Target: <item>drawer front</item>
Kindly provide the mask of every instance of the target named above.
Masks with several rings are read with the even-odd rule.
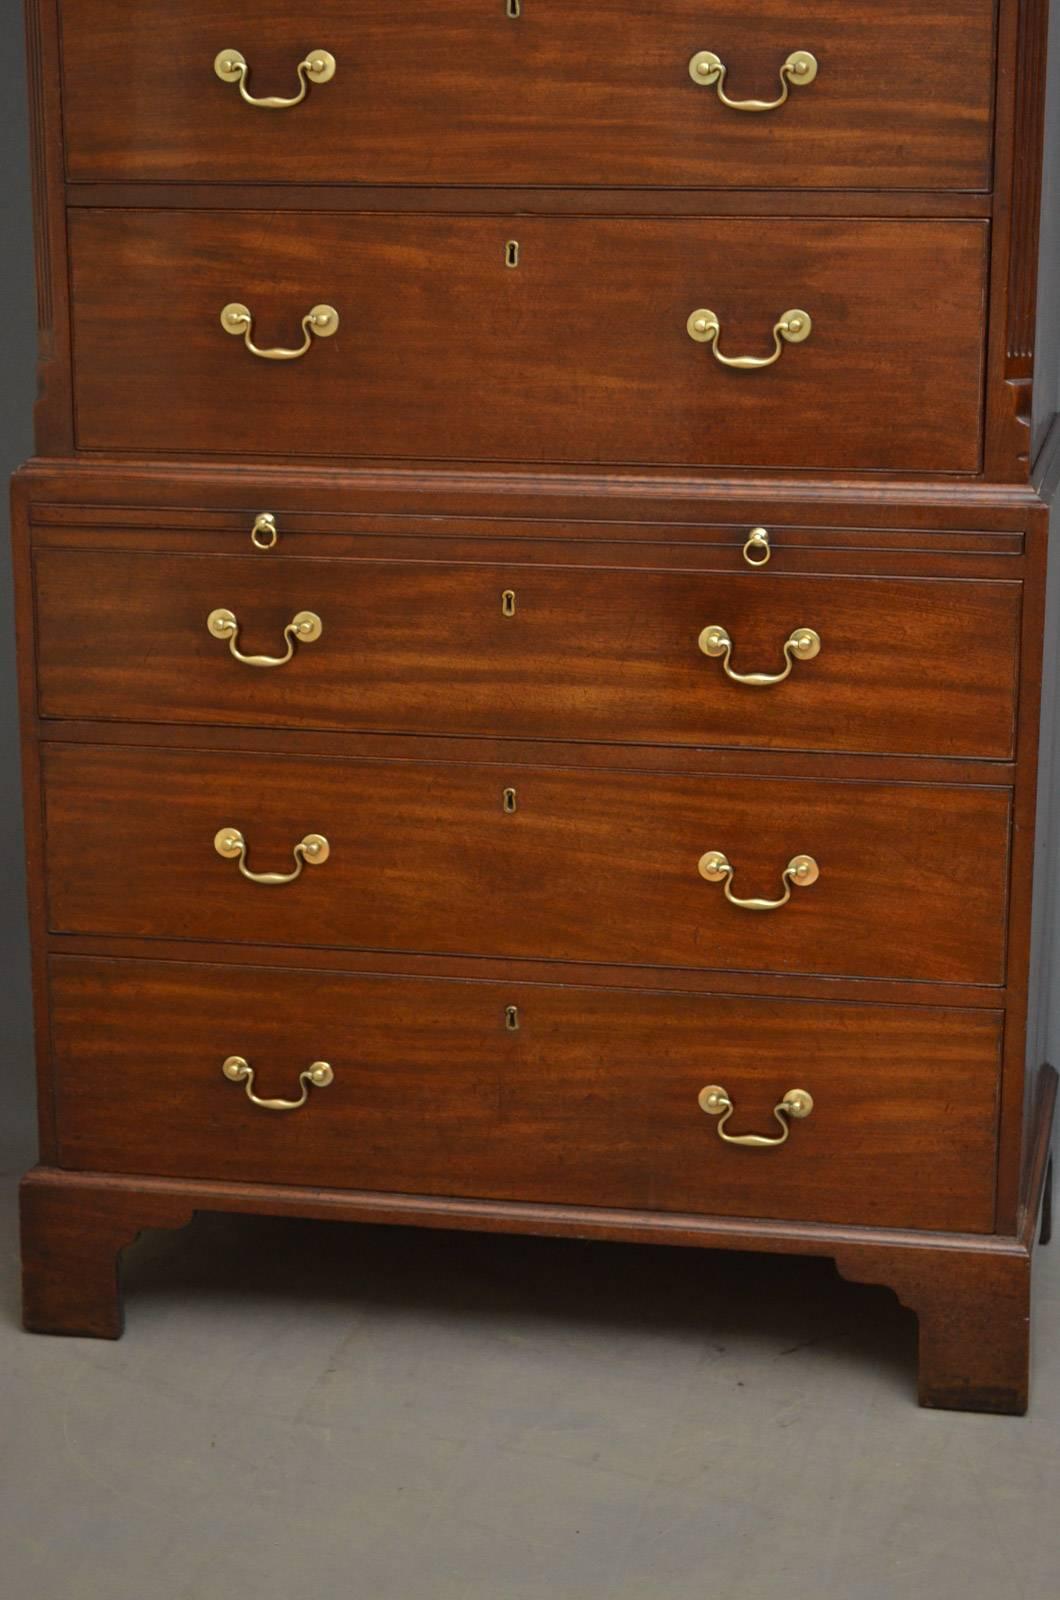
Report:
[[[399,217],[234,212],[84,210],[71,214],[76,426],[80,448],[170,452],[500,461],[973,472],[979,465],[987,224],[973,221],[626,220]],[[259,360],[222,326],[221,312],[234,303],[249,311],[252,342],[266,350],[307,348],[300,360]],[[303,330],[303,319],[318,305],[335,308],[340,324],[325,338]],[[795,309],[810,316],[813,331],[800,343],[773,330]],[[689,336],[703,310],[714,312],[721,330],[713,344]],[[779,350],[774,364],[752,370],[726,366],[716,358],[763,360]],[[519,267],[505,265],[508,239],[520,243]]]
[[[887,0],[815,0],[794,12],[786,0],[761,0],[703,8],[702,1],[528,0],[518,21],[507,17],[505,1],[423,0],[414,8],[317,0],[309,13],[282,0],[232,0],[220,10],[213,0],[63,0],[64,113],[74,180],[252,181],[443,185],[604,185],[983,189],[989,182],[994,5],[991,0],[917,0],[897,8]],[[692,80],[691,57],[708,49],[726,64],[723,92],[732,100],[780,98],[780,66],[793,51],[810,51],[820,64],[817,76],[770,114],[748,116],[724,106],[714,85]],[[323,48],[337,61],[331,81],[312,82],[303,104],[277,112],[250,107],[213,69],[217,52],[237,50],[248,64],[247,93],[291,99],[299,90],[298,64]]]
[[[40,705],[45,717],[94,718],[702,745],[711,744],[1007,759],[1012,753],[1021,587],[1015,582],[782,574],[770,571],[686,572],[259,556],[210,556],[43,549],[35,557]],[[305,609],[321,618],[320,640],[299,646],[282,668],[260,670],[232,660],[231,640],[212,636],[206,619],[222,607],[237,618],[239,653],[286,656],[285,628]],[[722,627],[732,644],[728,672],[788,678],[773,684],[740,683],[727,676],[725,657],[706,655],[699,639],[712,626]],[[783,647],[805,627],[819,634],[820,654],[805,661]]]
[[[44,747],[50,925],[54,931],[703,968],[998,984],[1002,981],[1010,793],[1003,789],[763,778],[690,778],[478,764],[344,761],[201,752],[52,745]],[[330,858],[306,865],[297,881],[281,885],[251,883],[213,844],[219,831],[243,833],[248,870],[275,874],[293,870],[293,846],[315,834],[330,841]],[[781,875],[803,854],[818,862],[820,878],[794,886]],[[789,902],[768,915],[734,905],[725,898],[780,899],[787,885]],[[701,876],[701,857],[722,853],[732,866],[732,878]]]
[[[605,990],[372,978],[325,973],[63,958],[52,962],[51,999],[60,1158],[64,1166],[122,1172],[874,1225],[988,1231],[992,1226],[1001,1019],[996,1013],[629,993]],[[734,1109],[723,1131],[780,1138],[774,1107],[793,1089],[808,1091],[814,1107],[778,1148],[726,1145],[698,1098],[712,1084],[725,1090]],[[302,1073],[316,1061],[328,1062],[334,1081],[308,1090],[305,1106],[285,1114],[256,1107],[221,1068],[234,1055],[252,1067],[251,1092],[261,1098],[299,1099]],[[519,1030],[506,1027],[507,1008],[515,1005]]]

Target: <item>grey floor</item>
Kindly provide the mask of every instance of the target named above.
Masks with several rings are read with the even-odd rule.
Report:
[[[1060,1248],[1041,1252],[1035,1311],[1035,1381],[1031,1416],[1009,1420],[919,1411],[913,1403],[914,1321],[885,1290],[844,1285],[826,1262],[203,1216],[185,1233],[147,1235],[126,1260],[128,1331],[120,1344],[26,1336],[18,1327],[14,1152],[2,1181],[0,1589],[5,1600],[627,1600],[1043,1600],[1060,1586]]]

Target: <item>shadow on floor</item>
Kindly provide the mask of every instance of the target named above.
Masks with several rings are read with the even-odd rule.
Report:
[[[533,1328],[543,1337],[572,1330],[618,1337],[657,1336],[702,1340],[704,1347],[778,1360],[819,1345],[851,1368],[884,1374],[906,1401],[915,1387],[916,1321],[885,1288],[846,1283],[824,1259],[265,1218],[201,1215],[180,1233],[148,1233],[124,1255],[123,1278],[130,1329],[135,1331],[138,1305],[164,1314],[166,1303],[200,1302],[206,1315],[214,1303],[245,1299],[248,1317],[260,1318],[263,1306],[299,1304],[310,1319],[315,1304],[348,1306],[352,1317],[367,1311],[400,1320],[425,1316],[456,1323],[469,1315],[499,1331]]]

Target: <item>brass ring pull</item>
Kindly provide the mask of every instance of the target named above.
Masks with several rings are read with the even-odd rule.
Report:
[[[776,1148],[786,1143],[791,1133],[791,1119],[800,1120],[809,1117],[814,1108],[814,1101],[809,1092],[799,1089],[790,1090],[773,1109],[773,1114],[782,1131],[780,1137],[769,1137],[755,1134],[735,1135],[726,1132],[726,1125],[733,1113],[734,1106],[725,1089],[717,1085],[708,1085],[702,1089],[697,1101],[704,1113],[721,1118],[716,1129],[722,1141],[730,1144],[754,1148]]]
[[[743,556],[747,564],[753,567],[760,567],[766,565],[770,561],[772,552],[769,532],[764,528],[756,526],[751,532],[743,547]]]
[[[766,357],[730,357],[723,354],[718,347],[720,321],[712,310],[700,309],[693,312],[687,320],[687,330],[691,338],[697,342],[712,344],[712,352],[717,360],[727,367],[748,370],[770,367],[779,359],[784,343],[801,343],[808,339],[812,331],[812,320],[808,313],[795,309],[784,312],[773,328],[774,352]]]
[[[237,860],[239,871],[243,877],[254,883],[272,886],[292,883],[300,877],[305,865],[321,865],[329,859],[330,843],[323,835],[309,833],[292,849],[296,867],[291,873],[257,873],[249,869],[246,863],[247,847],[244,836],[238,828],[224,827],[215,834],[214,849],[223,858]]]
[[[217,608],[207,617],[207,629],[214,638],[228,641],[230,653],[239,663],[257,668],[271,668],[286,665],[293,657],[296,643],[308,644],[318,641],[322,635],[322,621],[315,613],[304,611],[297,613],[283,630],[288,646],[285,655],[278,657],[259,655],[245,655],[238,648],[239,624],[235,614],[226,608]]]
[[[792,672],[795,661],[811,661],[821,652],[821,638],[812,628],[796,628],[784,644],[783,651],[786,662],[784,670],[775,674],[758,673],[740,674],[731,668],[732,641],[726,630],[721,625],[708,625],[699,635],[699,649],[710,658],[722,658],[723,669],[727,677],[734,682],[755,687],[773,686],[786,680]]]
[[[258,1097],[253,1091],[254,1071],[244,1057],[230,1056],[223,1063],[222,1070],[225,1077],[232,1082],[245,1084],[246,1095],[252,1104],[265,1110],[281,1112],[298,1110],[305,1105],[308,1099],[310,1088],[325,1088],[334,1081],[334,1071],[328,1062],[316,1061],[298,1076],[303,1093],[298,1100],[266,1099]]]
[[[702,86],[716,87],[719,100],[727,107],[736,111],[756,113],[772,111],[782,106],[788,99],[790,86],[809,86],[816,77],[819,69],[817,59],[808,51],[800,50],[790,53],[779,69],[781,93],[774,101],[751,100],[735,101],[726,96],[724,86],[727,67],[713,51],[698,51],[689,61],[689,71],[693,81]]]
[[[246,59],[239,50],[225,49],[215,57],[214,68],[216,76],[224,82],[237,84],[241,98],[249,105],[261,109],[280,110],[295,107],[306,99],[309,83],[324,84],[334,78],[337,68],[336,58],[325,50],[312,50],[297,68],[301,91],[295,97],[285,98],[272,96],[259,98],[252,96],[247,89],[249,69]]]
[[[734,906],[756,912],[773,911],[787,905],[791,897],[792,887],[809,887],[818,880],[820,873],[817,862],[809,855],[798,854],[790,860],[782,875],[784,893],[778,901],[756,898],[742,899],[731,893],[734,869],[724,854],[718,851],[708,851],[700,859],[698,866],[699,873],[707,882],[723,882],[725,897]]]
[[[258,550],[267,551],[273,549],[279,541],[279,530],[277,520],[273,513],[262,513],[256,517],[251,530],[251,542]]]
[[[309,350],[314,338],[328,338],[335,334],[339,325],[339,316],[334,307],[324,304],[315,306],[300,320],[305,340],[299,349],[275,348],[261,349],[253,343],[253,318],[249,309],[241,303],[229,303],[221,312],[220,321],[225,331],[235,337],[242,337],[247,349],[258,358],[271,361],[291,361],[303,357]]]

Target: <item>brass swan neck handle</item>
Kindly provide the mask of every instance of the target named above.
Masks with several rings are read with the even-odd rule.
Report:
[[[290,873],[256,873],[247,866],[247,843],[241,831],[234,827],[224,827],[215,834],[214,843],[215,852],[224,859],[237,861],[239,873],[247,880],[260,885],[275,886],[289,884],[301,877],[304,867],[324,864],[330,856],[330,844],[324,836],[317,834],[308,834],[292,848],[296,867]]]
[[[242,337],[247,349],[257,358],[277,362],[287,362],[303,358],[311,348],[314,338],[325,339],[335,335],[339,326],[339,315],[333,306],[323,304],[315,306],[300,319],[304,337],[302,346],[294,349],[281,347],[261,348],[253,342],[253,315],[247,306],[235,301],[225,306],[220,315],[221,325],[226,332],[234,337]]]
[[[779,68],[780,95],[772,101],[754,100],[735,101],[726,94],[724,85],[728,68],[717,54],[707,49],[694,54],[689,63],[689,75],[697,85],[716,88],[718,98],[724,106],[732,110],[751,113],[769,112],[780,108],[788,99],[790,86],[807,86],[815,80],[819,69],[818,61],[811,52],[803,50],[792,51]]]
[[[214,73],[223,82],[237,85],[242,100],[252,107],[269,110],[284,110],[299,106],[306,98],[310,84],[325,84],[334,78],[337,68],[336,58],[326,50],[314,49],[296,66],[300,87],[299,91],[294,97],[254,97],[247,88],[250,69],[246,59],[240,51],[226,48],[217,54],[214,63]]]
[[[720,1139],[729,1144],[753,1148],[776,1148],[786,1143],[791,1133],[791,1119],[801,1120],[810,1116],[814,1108],[813,1098],[806,1090],[791,1089],[773,1109],[773,1114],[782,1131],[778,1138],[754,1134],[734,1135],[726,1132],[726,1126],[734,1111],[734,1105],[726,1090],[718,1085],[708,1085],[702,1089],[698,1097],[699,1106],[706,1114],[720,1118],[717,1129]]]
[[[782,314],[773,327],[774,348],[772,354],[764,357],[745,356],[731,357],[723,354],[719,348],[721,329],[719,317],[710,309],[699,309],[691,312],[686,325],[688,334],[695,342],[711,344],[714,358],[725,367],[743,370],[755,370],[770,367],[778,361],[785,343],[798,344],[806,341],[812,333],[812,319],[807,312],[797,309],[789,310]]]
[[[725,898],[737,908],[758,912],[772,911],[785,907],[791,898],[792,887],[809,887],[819,879],[820,871],[817,862],[809,855],[800,854],[791,859],[782,874],[783,893],[781,898],[774,900],[736,897],[732,891],[733,867],[723,852],[712,850],[703,854],[698,864],[699,873],[708,882],[723,882]]]
[[[730,666],[734,642],[722,625],[708,625],[699,635],[699,649],[709,658],[721,658],[724,672],[729,679],[736,683],[757,688],[774,686],[785,681],[791,674],[795,661],[809,661],[815,659],[821,649],[821,637],[811,628],[796,628],[782,646],[786,665],[779,673],[739,673]]]
[[[253,1090],[255,1072],[246,1059],[240,1056],[229,1056],[223,1063],[222,1072],[229,1081],[244,1084],[247,1098],[255,1106],[268,1111],[285,1112],[297,1110],[306,1104],[311,1088],[324,1088],[332,1084],[334,1077],[333,1069],[327,1061],[317,1061],[299,1074],[299,1081],[302,1091],[300,1098],[295,1100],[261,1098]]]
[[[239,663],[255,668],[272,668],[284,666],[292,660],[296,644],[311,644],[322,638],[323,627],[320,617],[309,611],[298,612],[284,628],[287,650],[283,656],[247,655],[238,649],[239,625],[236,614],[226,608],[216,608],[207,618],[207,629],[214,638],[228,642],[230,653]]]

